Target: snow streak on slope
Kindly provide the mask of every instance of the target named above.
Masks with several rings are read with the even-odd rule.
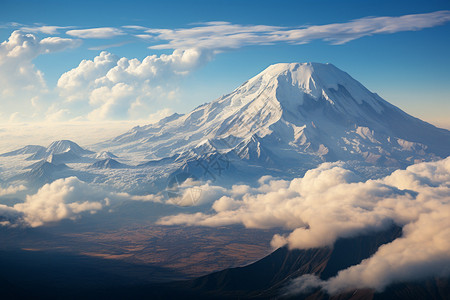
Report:
[[[154,124],[136,128],[100,146],[111,148],[116,152],[143,154],[145,159],[160,159],[170,157],[180,160],[198,160],[209,153],[219,153],[255,164],[274,167],[283,172],[296,168],[304,171],[324,161],[353,160],[379,166],[401,167],[417,162],[450,155],[450,133],[410,116],[369,91],[346,73],[330,64],[308,63],[274,64],[232,92],[212,102],[202,105],[185,115],[173,115]]]
[[[97,155],[78,148],[69,141],[60,141],[45,149],[34,146],[8,153],[4,160],[36,151],[29,159],[44,159],[56,165],[65,163],[73,170],[57,176],[76,176],[83,180],[113,187],[133,193],[154,193],[166,188],[178,174],[183,173],[184,178],[211,180],[221,179],[224,184],[232,184],[238,181],[251,182],[265,174],[288,179],[298,176],[326,161],[347,161],[367,177],[379,177],[399,168],[418,162],[434,160],[450,155],[450,132],[436,127],[412,117],[368,90],[349,75],[330,64],[309,63],[274,64],[249,80],[229,94],[202,105],[185,115],[174,114],[150,125],[138,126],[115,138],[89,147],[98,151]],[[120,168],[111,168],[109,163],[105,168],[91,168],[92,163],[111,158],[122,164]]]

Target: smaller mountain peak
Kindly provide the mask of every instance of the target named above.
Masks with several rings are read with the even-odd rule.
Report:
[[[107,151],[103,151],[96,153],[94,156],[95,159],[104,159],[115,158],[119,158],[116,155],[111,152]]]
[[[128,167],[128,166],[117,161],[111,158],[109,158],[99,161],[96,162],[88,167],[88,168],[101,169],[117,169],[124,168]]]
[[[48,148],[61,147],[67,147],[74,146],[74,145],[78,146],[75,142],[68,140],[56,140],[58,141],[53,141],[48,147]]]
[[[95,153],[84,149],[74,142],[69,140],[58,140],[53,142],[48,146],[46,151],[47,155],[56,154],[72,151],[77,154],[80,155],[88,154],[92,154]]]

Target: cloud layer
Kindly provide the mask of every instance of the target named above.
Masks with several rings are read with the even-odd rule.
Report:
[[[87,38],[106,39],[111,38],[122,35],[126,35],[125,34],[122,30],[116,28],[108,27],[104,27],[100,28],[80,29],[77,29],[66,31],[66,34],[72,36],[87,39]]]
[[[12,207],[0,205],[0,225],[10,225],[15,226],[20,225],[35,227],[65,219],[74,219],[84,212],[93,213],[103,208],[109,204],[108,194],[79,180],[75,176],[63,179],[59,179],[49,184],[44,185],[36,194],[26,196],[25,202],[16,204]],[[6,190],[11,194],[24,189],[20,186],[10,190]]]
[[[366,287],[381,290],[393,282],[423,278],[450,274],[450,203],[450,157],[441,161],[417,164],[409,167],[405,170],[399,170],[384,178],[377,180],[360,181],[354,173],[349,170],[341,163],[324,163],[319,168],[308,171],[303,178],[298,178],[291,181],[282,181],[269,178],[262,178],[258,187],[242,186],[234,186],[212,205],[215,213],[182,214],[161,218],[158,224],[175,225],[221,226],[232,224],[241,224],[250,228],[268,228],[281,227],[293,230],[289,235],[275,235],[271,244],[276,248],[287,244],[289,248],[307,249],[332,245],[339,237],[351,237],[366,233],[385,229],[393,223],[403,227],[403,236],[381,247],[374,256],[357,265],[342,271],[335,277],[325,282],[310,277],[297,279],[292,286],[293,293],[312,286],[320,286],[332,294],[344,289]]]
[[[14,186],[9,186],[5,188],[1,188],[0,186],[0,196],[15,194],[20,191],[22,191],[26,189],[27,188],[23,185],[18,185]]]
[[[67,178],[59,179],[43,186],[34,194],[26,196],[25,201],[11,206],[0,204],[0,226],[15,226],[38,227],[46,224],[60,221],[66,219],[75,219],[79,217],[84,213],[95,213],[107,207],[112,203],[120,201],[133,201],[162,202],[162,195],[132,195],[125,193],[119,193],[107,191],[100,187],[93,184],[89,184],[82,181],[75,177],[69,177]],[[0,189],[0,196],[16,194],[17,192],[26,190],[26,186],[18,185]]]
[[[337,23],[322,25],[314,25],[294,28],[260,25],[242,25],[225,22],[208,22],[196,27],[170,30],[171,29],[149,29],[137,36],[146,39],[164,40],[169,42],[151,46],[152,49],[181,49],[195,47],[220,50],[225,49],[233,49],[253,45],[266,45],[280,43],[303,44],[316,40],[321,40],[337,44],[343,44],[362,37],[378,34],[390,34],[405,31],[415,31],[431,27],[438,26],[450,21],[450,11],[439,11],[431,13],[406,15],[397,17],[368,17],[354,20],[344,23]]]

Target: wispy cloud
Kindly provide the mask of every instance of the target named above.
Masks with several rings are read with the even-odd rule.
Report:
[[[21,31],[25,32],[38,33],[42,33],[52,35],[59,34],[60,32],[60,30],[66,29],[73,28],[73,26],[55,26],[41,25],[39,26],[25,26],[20,28]]]
[[[92,39],[106,39],[113,38],[118,36],[125,35],[126,33],[120,29],[111,27],[101,27],[101,28],[79,29],[74,30],[70,30],[66,32],[67,35],[74,36],[79,38]]]
[[[367,17],[350,21],[345,23],[335,23],[323,25],[314,25],[294,28],[260,25],[242,25],[225,22],[208,22],[195,27],[176,29],[148,29],[143,32],[147,33],[138,37],[147,38],[153,37],[154,41],[168,41],[168,43],[159,44],[149,47],[153,49],[175,49],[197,47],[211,49],[229,49],[253,45],[265,45],[279,43],[304,44],[316,40],[328,41],[334,44],[342,44],[366,36],[378,34],[388,34],[405,31],[415,31],[427,28],[438,26],[450,21],[450,11],[439,11],[431,13],[406,15],[395,17]]]
[[[173,98],[178,88],[173,86],[167,87],[163,84],[155,85],[158,81],[168,83],[168,74],[186,74],[212,59],[214,55],[224,51],[255,45],[291,44],[295,45],[309,43],[313,41],[323,41],[333,44],[342,44],[366,36],[417,30],[442,25],[450,21],[450,10],[421,14],[415,14],[392,17],[387,16],[362,18],[342,23],[288,27],[261,25],[246,25],[220,21],[192,24],[184,28],[173,29],[163,28],[150,28],[132,25],[117,27],[77,28],[37,24],[30,25],[15,23],[2,24],[0,28],[22,29],[12,33],[10,38],[0,44],[0,115],[2,119],[12,121],[34,119],[96,118],[107,119],[118,117],[143,117],[143,111],[147,114],[163,108],[150,104],[154,94],[167,95],[166,99]],[[83,60],[78,67],[65,73],[58,82],[58,89],[48,88],[42,71],[35,67],[33,60],[40,55],[79,46],[82,39],[111,39],[111,42],[97,46],[90,45],[90,50],[103,50],[114,47],[120,47],[131,41],[144,44],[151,49],[169,49],[174,51],[169,55],[150,55],[142,60],[125,57],[112,62],[104,62],[110,67],[103,70],[101,65],[92,64],[87,60]],[[61,101],[57,101],[55,97],[48,97],[48,93],[55,93],[63,91],[59,94],[70,100],[84,93],[85,99],[90,102],[81,107],[61,107]],[[86,84],[75,90],[71,89],[71,85],[81,80]],[[52,36],[63,31],[69,36],[77,39]],[[74,75],[89,65],[86,75]],[[82,77],[90,77],[90,81],[83,81]],[[96,60],[102,60],[101,55]],[[71,79],[66,82],[70,74]]]

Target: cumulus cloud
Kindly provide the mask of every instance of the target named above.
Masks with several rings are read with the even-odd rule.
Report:
[[[436,207],[436,211],[426,214],[422,214],[416,221],[406,225],[403,230],[403,237],[399,238],[388,244],[382,245],[373,256],[352,267],[341,271],[334,277],[324,282],[314,275],[305,275],[293,280],[287,288],[287,294],[305,293],[312,288],[320,287],[332,294],[351,289],[362,287],[372,288],[378,291],[383,291],[390,283],[397,282],[413,281],[435,276],[440,277],[448,276],[450,272],[450,256],[448,252],[450,248],[450,211],[448,204],[440,209]]]
[[[433,212],[421,214],[417,220],[408,224],[404,228],[404,233],[403,237],[396,240],[391,243],[381,246],[374,256],[361,262],[361,264],[354,266],[342,271],[335,277],[326,282],[323,286],[331,293],[335,293],[343,289],[362,286],[382,290],[391,282],[414,280],[435,276],[446,276],[450,274],[450,256],[449,252],[450,246],[450,211],[448,203],[445,205],[437,205]]]
[[[59,79],[57,84],[61,91],[61,95],[69,101],[85,99],[89,99],[89,91],[94,90],[95,88],[95,81],[99,78],[104,77],[108,71],[114,67],[119,59],[117,56],[107,52],[102,52],[92,60],[82,60],[77,67],[63,74]]]
[[[65,49],[76,47],[80,44],[79,40],[56,37],[51,37],[40,39],[35,35],[31,33],[26,33],[19,31],[14,31],[8,39],[0,44],[0,96],[1,100],[0,109],[2,112],[10,115],[18,111],[23,112],[28,112],[31,107],[38,102],[38,99],[49,93],[42,72],[35,67],[33,60],[39,55],[61,51]]]
[[[203,183],[191,178],[189,178],[180,184],[176,184],[169,186],[165,192],[168,196],[166,203],[181,206],[197,206],[202,205],[206,203],[210,203],[217,199],[219,195],[223,195],[226,190],[221,187],[211,185],[208,181],[207,183]]]
[[[119,201],[141,201],[162,203],[164,199],[162,194],[137,195],[107,191],[98,186],[81,181],[75,177],[69,177],[54,181],[41,187],[35,194],[27,195],[24,202],[18,203],[13,206],[8,206],[0,204],[0,225],[7,226],[25,226],[36,227],[66,219],[75,219],[79,217],[84,213],[95,213],[103,209],[113,203]],[[0,196],[8,194],[13,194],[26,189],[22,184],[18,186],[12,186],[4,189],[0,189]]]
[[[450,21],[450,10],[421,14],[415,14],[392,17],[368,17],[340,23],[291,27],[260,25],[245,25],[219,21],[196,24],[186,28],[170,29],[147,28],[140,26],[104,27],[77,29],[61,26],[33,24],[29,25],[14,23],[2,25],[6,28],[21,28],[12,33],[10,38],[0,45],[0,112],[2,119],[17,122],[33,119],[57,121],[78,118],[94,120],[107,119],[145,118],[150,114],[167,106],[163,102],[177,98],[178,89],[173,80],[178,75],[186,74],[208,61],[216,54],[224,51],[253,45],[292,44],[303,44],[318,40],[339,44],[363,37],[378,34],[389,34],[404,31],[413,31],[441,25]],[[82,39],[113,39],[127,36],[127,40],[113,40],[111,44],[93,46],[89,49],[102,50],[113,47],[119,47],[131,41],[145,40],[146,43],[151,43],[150,49],[171,49],[174,53],[157,56],[152,54],[141,60],[134,58],[120,58],[108,53],[100,55],[93,60],[83,60],[79,66],[65,73],[60,79],[56,90],[47,87],[42,71],[36,68],[32,61],[39,55],[59,51],[80,45]],[[40,39],[35,34],[55,35],[64,30],[67,35],[78,39],[63,38],[54,36]],[[57,92],[68,102],[56,101],[54,97]],[[84,99],[75,104],[71,102],[77,99]]]
[[[263,45],[281,43],[302,44],[317,40],[322,40],[337,44],[342,44],[366,36],[378,34],[388,34],[405,31],[416,31],[426,28],[438,26],[450,21],[450,11],[438,11],[430,13],[405,15],[396,17],[368,17],[354,20],[344,23],[338,23],[306,26],[298,28],[294,28],[260,25],[242,25],[225,22],[208,22],[196,27],[175,29],[146,29],[144,34],[138,34],[137,37],[158,41],[163,40],[169,42],[151,46],[152,49],[184,49],[194,47],[219,50],[224,49],[233,49],[253,45]]]
[[[63,219],[74,219],[81,213],[87,211],[92,213],[102,209],[108,202],[104,192],[96,189],[74,177],[64,178],[45,185],[34,195],[28,195],[24,203],[15,204],[13,208],[18,212],[23,213],[23,222],[32,227],[40,226],[46,223],[59,221]]]
[[[75,105],[80,108],[80,104],[84,105],[84,109],[89,110],[88,118],[93,120],[118,119],[145,117],[155,112],[155,106],[162,105],[165,100],[172,98],[177,88],[171,85],[171,78],[188,73],[209,59],[208,52],[195,49],[187,49],[185,50],[176,50],[169,54],[147,56],[141,61],[137,59],[120,58],[110,53],[104,51],[92,60],[84,60],[75,68],[63,74],[58,81],[58,87],[61,96],[66,98],[69,102],[80,101]]]
[[[268,228],[281,227],[293,230],[287,235],[275,235],[271,243],[275,248],[286,245],[290,248],[306,249],[333,245],[338,238],[356,236],[361,234],[385,229],[393,223],[403,227],[403,236],[379,248],[375,255],[360,264],[341,271],[337,276],[325,282],[307,277],[293,281],[292,291],[320,286],[332,294],[345,289],[366,287],[381,290],[391,283],[403,280],[410,280],[450,274],[450,252],[450,178],[450,157],[441,161],[417,164],[409,167],[405,170],[397,170],[389,176],[378,180],[362,181],[342,163],[324,163],[316,169],[308,171],[303,178],[296,178],[291,181],[275,180],[271,178],[262,178],[258,187],[236,186],[223,192],[223,196],[213,203],[212,207],[216,213],[181,214],[162,218],[157,223],[168,225],[179,224],[209,226],[220,226],[239,223],[251,228]]]
[[[81,181],[74,177],[71,177],[63,179],[59,179],[40,188],[35,195],[27,195],[24,202],[18,203],[13,206],[0,205],[0,225],[9,225],[13,226],[22,225],[34,227],[42,226],[47,223],[56,222],[65,219],[74,219],[84,212],[93,213],[109,205],[109,196],[116,196],[115,194],[106,192]],[[25,189],[21,186],[6,189],[6,193],[12,193]]]
[[[0,196],[16,194],[17,192],[25,190],[27,188],[23,185],[18,185],[16,186],[9,186],[5,188],[1,188],[0,186]]]
[[[79,29],[66,31],[66,34],[72,36],[80,38],[88,39],[90,38],[103,39],[107,39],[115,37],[126,34],[121,30],[116,28],[110,27],[101,27],[101,28]]]

